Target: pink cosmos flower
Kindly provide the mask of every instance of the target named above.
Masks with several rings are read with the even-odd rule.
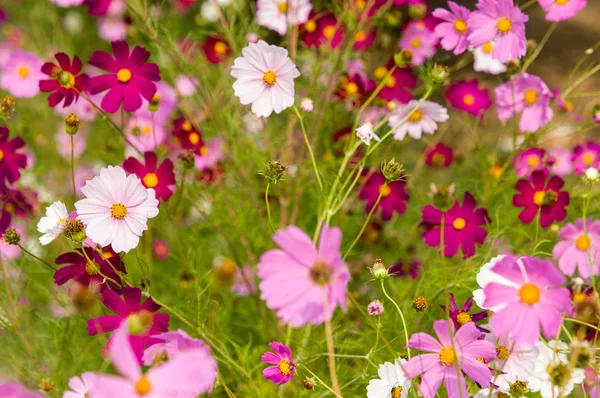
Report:
[[[476,208],[477,204],[473,196],[466,191],[462,205],[457,200],[454,204],[452,208],[445,212],[443,212],[431,205],[426,205],[422,212],[422,217],[426,230],[424,237],[425,243],[431,247],[437,247],[442,245],[442,227],[443,229],[443,252],[445,257],[453,257],[461,246],[464,259],[473,256],[476,251],[475,243],[483,244],[487,235],[487,231],[481,226],[492,222],[485,208]]]
[[[564,181],[559,176],[552,176],[547,183],[547,173],[543,171],[534,171],[528,179],[522,179],[518,181],[515,187],[519,192],[513,196],[513,205],[516,207],[525,207],[519,215],[519,219],[523,222],[527,224],[531,223],[536,217],[539,210],[540,214],[540,225],[543,229],[549,226],[555,221],[560,222],[566,218],[567,212],[565,208],[570,202],[570,197],[568,191],[560,191],[564,185]]]
[[[25,147],[25,143],[20,137],[16,137],[9,140],[9,130],[5,127],[0,127],[0,193],[3,194],[7,192],[7,183],[11,184],[17,181],[21,177],[20,169],[24,169],[27,165],[27,156],[20,151]]]
[[[414,280],[418,279],[422,272],[423,268],[421,261],[417,260],[410,261],[401,261],[391,266],[388,270],[388,274],[393,277],[399,278],[408,276]]]
[[[541,78],[527,73],[521,73],[520,75],[508,82],[498,86],[495,90],[498,118],[503,122],[507,121],[518,113],[522,112],[519,125],[520,132],[535,132],[546,125],[554,117],[554,113],[550,105],[551,97],[551,91]]]
[[[173,162],[167,158],[159,165],[156,153],[152,152],[144,152],[144,164],[134,157],[130,157],[123,162],[123,169],[128,173],[134,174],[141,180],[143,185],[147,188],[154,188],[157,198],[164,202],[168,201],[172,194],[176,183],[175,179],[175,175],[173,171]]]
[[[199,148],[198,153],[194,153],[195,165],[196,169],[203,171],[214,168],[224,157],[224,154],[222,148],[222,140],[217,138],[212,140]]]
[[[0,385],[0,396],[6,398],[44,398],[45,394],[31,392],[21,385],[15,382],[2,382]]]
[[[495,40],[492,56],[502,62],[505,62],[525,56],[527,48],[525,30],[525,24],[530,18],[514,5],[514,0],[479,0],[476,6],[478,10],[471,13],[467,22],[471,32],[468,37],[471,46],[478,47]]]
[[[73,6],[77,6],[82,4],[87,0],[51,0],[51,2],[59,6],[64,8]]]
[[[123,289],[123,300],[114,290],[106,290],[102,292],[103,304],[117,315],[106,315],[88,320],[88,324],[87,329],[90,336],[100,333],[112,332],[118,328],[126,321],[132,321],[140,325],[142,331],[137,335],[133,335],[129,337],[133,351],[141,365],[144,348],[160,342],[154,336],[168,331],[170,318],[169,314],[161,313],[155,313],[162,308],[149,297],[140,305],[140,301],[142,297],[142,293],[140,289],[125,286]],[[114,339],[114,336],[109,339],[107,345],[111,352],[111,345]]]
[[[198,82],[198,78],[182,75],[177,77],[175,84],[176,89],[180,96],[184,97],[188,97],[192,96],[197,92]]]
[[[497,357],[494,344],[484,340],[479,340],[481,333],[472,322],[466,324],[456,332],[453,323],[448,320],[438,320],[432,325],[440,342],[425,333],[417,333],[412,335],[407,347],[428,352],[414,357],[402,366],[408,378],[414,378],[423,374],[419,390],[420,395],[426,398],[434,398],[443,380],[449,398],[468,397],[465,380],[463,372],[479,385],[484,388],[489,386],[492,375],[491,370],[478,359],[488,360]]]
[[[87,398],[89,393],[89,387],[91,384],[94,374],[90,372],[84,372],[81,377],[75,376],[70,378],[68,384],[69,388],[73,391],[65,391],[62,398]]]
[[[453,1],[448,1],[449,11],[442,8],[436,8],[431,15],[444,21],[435,27],[435,34],[441,41],[441,45],[446,51],[454,50],[454,54],[458,55],[466,51],[468,44],[467,36],[468,32],[467,22],[470,14],[470,10],[457,4]]]
[[[153,367],[143,373],[136,355],[136,347],[133,342],[137,336],[128,331],[134,328],[131,321],[126,321],[115,332],[109,347],[109,356],[120,376],[95,373],[91,381],[90,392],[90,398],[137,398],[194,397],[212,390],[216,373],[216,365],[204,345],[196,347],[190,347],[180,352],[173,358],[162,364]]]
[[[406,188],[406,182],[403,180],[394,181],[384,185],[386,180],[382,173],[374,172],[369,178],[363,186],[359,194],[360,200],[366,200],[365,207],[365,211],[368,215],[381,193],[381,198],[374,213],[381,209],[381,216],[383,221],[387,221],[391,220],[395,212],[403,215],[406,211],[406,202],[410,197]]]
[[[173,123],[173,129],[171,134],[179,139],[180,144],[183,149],[198,152],[201,148],[205,146],[201,131],[191,121],[182,117],[177,119]]]
[[[449,309],[447,310],[445,305],[439,305],[448,315],[454,323],[455,327],[459,329],[463,326],[471,322],[476,323],[488,317],[488,311],[482,311],[472,314],[470,313],[473,302],[472,298],[467,299],[461,308],[458,306],[455,299],[454,294],[450,293],[449,296]],[[476,326],[479,331],[486,334],[489,331],[479,326]]]
[[[545,161],[546,151],[541,148],[533,147],[522,152],[516,155],[513,160],[513,165],[517,177],[528,177],[533,172],[537,170],[542,171],[546,170]]]
[[[554,174],[563,177],[572,173],[573,171],[573,167],[571,161],[571,154],[568,150],[561,148],[555,148],[550,151],[546,161],[547,166],[553,175]]]
[[[93,284],[99,285],[101,290],[105,290],[109,287],[117,292],[121,292],[121,280],[117,272],[126,274],[125,266],[119,255],[111,250],[106,252],[112,255],[105,254],[101,255],[94,249],[86,247],[84,256],[82,249],[78,249],[74,252],[68,252],[61,255],[56,258],[56,264],[62,267],[57,270],[54,275],[55,282],[59,287],[72,279],[83,286],[87,287]],[[105,277],[110,277],[113,281],[105,279]]]
[[[354,39],[354,44],[353,49],[356,51],[364,51],[368,49],[374,42],[376,38],[376,31],[369,31],[361,30],[356,33]]]
[[[128,42],[116,41],[112,43],[114,58],[104,51],[95,51],[90,58],[89,64],[111,73],[89,78],[89,90],[91,94],[97,94],[109,90],[102,100],[101,105],[103,110],[112,114],[116,112],[122,103],[125,112],[134,112],[142,106],[142,97],[149,101],[151,101],[157,90],[156,86],[153,82],[160,80],[160,70],[156,64],[146,62],[150,56],[150,52],[137,45],[130,54]]]
[[[125,132],[130,142],[139,150],[144,152],[149,151],[153,151],[165,141],[166,133],[163,124],[155,118],[154,121],[149,113],[143,112],[145,113],[137,113],[132,116],[127,123]]]
[[[521,257],[507,256],[493,266],[492,271],[507,279],[515,285],[509,286],[493,282],[486,285],[484,289],[485,299],[484,306],[496,308],[490,320],[490,324],[498,336],[506,339],[509,335],[516,343],[531,345],[539,341],[540,331],[540,325],[544,336],[548,339],[555,337],[562,323],[561,313],[570,311],[571,305],[571,296],[569,290],[563,286],[566,282],[565,278],[550,260],[545,260],[533,257]]]
[[[538,0],[540,5],[546,13],[546,20],[556,22],[564,21],[573,17],[587,6],[587,0]]]
[[[310,0],[258,0],[256,5],[257,7],[257,15],[258,24],[267,28],[274,30],[282,36],[286,34],[289,25],[296,25],[305,23],[308,19],[309,14],[312,9]]]
[[[142,115],[150,118],[154,117],[155,121],[155,124],[162,126],[168,122],[172,113],[176,109],[178,101],[177,94],[174,88],[165,82],[161,81],[156,83],[157,91],[153,97],[151,102],[149,102],[144,99],[142,108],[135,112],[135,115]]]
[[[483,117],[483,113],[493,105],[488,90],[484,88],[478,88],[479,81],[475,79],[468,81],[463,80],[453,84],[446,90],[445,95],[446,97],[454,108],[465,111],[470,114],[476,116]]]
[[[367,307],[368,313],[371,316],[378,316],[382,315],[384,311],[384,307],[382,303],[378,300],[377,300],[370,302]]]
[[[416,88],[417,83],[417,79],[413,72],[412,68],[408,67],[401,68],[396,68],[392,73],[379,93],[378,96],[387,102],[394,101],[404,104],[408,103],[412,98],[412,93],[408,90]],[[380,81],[385,77],[394,64],[394,60],[390,59],[386,65],[377,68],[374,73],[376,79]]]
[[[412,21],[404,32],[399,45],[401,50],[410,50],[412,54],[412,63],[415,65],[423,65],[428,58],[432,57],[435,53],[438,40],[435,34],[426,27],[425,24],[420,21]]]
[[[251,267],[245,266],[241,268],[236,268],[234,278],[234,282],[232,286],[232,291],[238,296],[242,297],[257,293],[257,286],[256,286],[254,273]]]
[[[63,107],[67,107],[78,100],[79,94],[85,90],[88,82],[88,76],[81,73],[82,67],[81,59],[74,55],[72,62],[66,54],[62,53],[58,53],[54,55],[58,62],[58,66],[51,62],[44,63],[41,69],[42,72],[50,77],[50,79],[44,79],[39,81],[39,89],[43,92],[53,92],[48,98],[48,103],[50,107],[54,107],[64,101]]]
[[[290,347],[278,342],[272,342],[268,344],[274,352],[267,352],[263,354],[262,359],[263,362],[274,365],[268,367],[263,370],[263,377],[268,380],[269,380],[278,385],[282,385],[290,381],[294,375],[296,365],[295,364],[292,359],[292,353]]]
[[[350,279],[350,274],[340,254],[342,235],[340,228],[323,225],[318,247],[313,244],[311,238],[294,225],[276,232],[272,239],[282,248],[268,251],[261,256],[257,269],[260,282],[261,297],[270,309],[277,311],[277,316],[293,327],[301,327],[307,323],[320,324],[327,318],[331,318],[338,304],[345,311],[346,305],[347,284]],[[324,303],[327,299],[327,309]]]
[[[39,81],[44,79],[45,75],[41,71],[43,61],[33,54],[25,51],[15,50],[10,52],[9,58],[0,70],[0,87],[8,92],[15,97],[27,98],[31,98],[39,93]]]
[[[126,21],[123,16],[119,15],[111,15],[107,14],[99,18],[97,22],[98,28],[98,33],[100,37],[106,41],[111,42],[125,39],[127,35],[127,30],[128,26]]]
[[[600,144],[592,141],[588,141],[584,144],[578,145],[574,148],[573,153],[571,159],[574,169],[575,174],[579,175],[583,175],[586,169],[593,167],[594,168],[600,168]]]
[[[576,268],[581,278],[589,278],[592,274],[597,276],[600,272],[600,221],[595,221],[591,218],[588,218],[584,229],[584,219],[577,219],[576,224],[568,223],[561,230],[558,235],[562,240],[556,244],[553,250],[554,259],[557,260],[560,268],[566,275],[573,275]]]
[[[2,213],[0,216],[0,233],[4,233],[11,223],[15,216],[17,217],[24,218],[28,214],[32,214],[33,210],[33,206],[31,202],[32,198],[28,195],[26,196],[27,190],[19,191],[15,189],[11,189],[4,192],[5,195],[2,202]]]

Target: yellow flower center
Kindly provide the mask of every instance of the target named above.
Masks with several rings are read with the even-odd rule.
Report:
[[[152,130],[151,126],[146,126],[142,128],[142,133],[145,135],[150,135],[152,131]]]
[[[366,0],[357,0],[356,3],[358,9],[360,10],[364,9],[364,8],[366,5]]]
[[[592,153],[588,152],[586,153],[585,153],[582,159],[584,163],[585,164],[589,166],[590,165],[592,165],[595,159],[595,157]]]
[[[466,324],[472,321],[472,317],[471,317],[470,313],[466,312],[461,312],[457,315],[457,319],[456,319],[459,324],[462,325]]]
[[[411,41],[411,46],[416,49],[420,47],[421,45],[421,43],[420,39],[416,38],[413,38]]]
[[[4,158],[4,153],[1,149],[0,151],[0,160],[1,162]]]
[[[565,110],[569,112],[573,110],[574,106],[574,105],[571,101],[567,100],[565,100],[563,106]]]
[[[311,19],[312,20],[307,21],[304,27],[307,32],[312,33],[316,30],[317,26],[317,25],[315,21]]]
[[[573,303],[577,304],[578,303],[582,303],[586,298],[587,297],[585,293],[580,293],[582,292],[573,294],[573,300],[572,298]]]
[[[420,121],[423,117],[423,115],[421,111],[417,109],[418,110],[414,110],[414,112],[409,116],[408,120],[411,122],[415,123]]]
[[[278,3],[278,7],[280,12],[283,13],[287,13],[288,5],[287,6],[287,1],[282,1]]]
[[[456,361],[457,359],[456,355],[456,351],[451,347],[443,347],[439,355],[440,362],[444,365],[447,366],[453,365]]]
[[[207,155],[208,151],[208,150],[206,146],[202,146],[199,150],[200,154],[203,156]]]
[[[182,125],[182,129],[185,131],[191,131],[192,127],[191,122],[186,120]]]
[[[59,83],[63,88],[70,89],[74,87],[75,83],[75,78],[73,74],[67,71],[62,71],[58,79]]]
[[[586,235],[580,235],[576,240],[576,248],[582,251],[587,251],[590,246],[591,240],[590,242],[590,238]]]
[[[388,69],[385,67],[383,66],[379,66],[374,72],[374,76],[378,79],[383,79],[388,72]]]
[[[381,185],[378,189],[378,193],[382,195],[380,196],[383,198],[388,197],[391,193],[391,188],[387,185],[383,184],[385,185]]]
[[[331,39],[334,36],[336,29],[334,25],[329,25],[323,29],[323,34],[327,39]]]
[[[122,219],[126,216],[127,212],[127,210],[126,206],[121,203],[116,203],[111,206],[110,212],[112,217],[116,219]]]
[[[264,83],[270,86],[274,84],[275,84],[276,80],[277,80],[277,76],[275,72],[268,70],[270,71],[265,72],[263,76],[263,79]]]
[[[94,261],[88,261],[85,266],[85,270],[87,274],[91,276],[96,275],[99,273],[100,269],[99,265]]]
[[[527,158],[527,162],[529,166],[533,168],[534,167],[538,166],[539,162],[539,157],[534,155],[535,156],[530,156]]]
[[[151,385],[148,379],[144,376],[143,376],[136,382],[135,387],[136,392],[140,395],[144,395],[148,394],[151,390]]]
[[[481,47],[484,53],[485,52],[487,54],[491,54],[493,50],[493,46],[492,42],[487,42]]]
[[[286,376],[290,374],[291,374],[292,368],[290,362],[287,360],[281,360],[278,366],[279,370],[280,371],[282,375]]]
[[[501,360],[504,360],[508,358],[510,352],[506,346],[497,346],[496,348],[497,354],[497,358]]]
[[[532,105],[536,103],[538,98],[538,94],[535,90],[531,89],[529,89],[525,91],[524,96],[525,103],[528,105]]]
[[[465,21],[460,19],[457,19],[454,23],[454,27],[457,32],[461,34],[463,34],[467,32],[467,25]]]
[[[125,83],[127,83],[131,78],[132,77],[131,72],[129,69],[127,69],[123,68],[125,69],[120,69],[117,74],[117,78],[120,82]]]
[[[188,137],[189,142],[193,145],[195,145],[199,143],[200,141],[200,135],[196,132],[191,132]]]
[[[389,88],[391,88],[395,87],[396,83],[396,79],[392,76],[390,76],[386,82],[386,86]]]
[[[512,23],[508,18],[504,17],[503,17],[498,20],[497,24],[497,28],[501,33],[505,33],[509,32],[512,28]]]
[[[27,67],[23,66],[19,68],[18,71],[19,76],[23,79],[27,78],[29,75],[29,70]]]
[[[401,386],[395,386],[397,387],[393,387],[391,391],[391,398],[401,398],[401,396],[403,389]]]
[[[533,198],[534,205],[535,204],[538,206],[542,206],[544,203],[545,196],[545,192],[543,191],[536,191]]]
[[[522,302],[529,305],[533,305],[537,303],[540,299],[541,292],[539,288],[535,285],[530,283],[526,283],[520,288],[519,292],[520,298]]]
[[[159,181],[157,175],[154,173],[148,173],[143,177],[143,181],[144,185],[148,188],[153,188],[157,186]]]
[[[6,205],[5,203],[4,209],[7,213],[12,214],[13,214],[15,210],[15,206],[11,203],[7,203]]]
[[[360,31],[356,33],[355,37],[355,41],[360,42],[364,41],[366,39],[367,35],[365,31]]]
[[[453,226],[455,230],[463,230],[466,226],[466,220],[463,218],[456,218],[453,222]]]
[[[558,5],[565,5],[570,1],[568,0],[555,0],[555,3]]]
[[[463,98],[464,105],[471,106],[475,103],[475,99],[473,95],[471,94],[466,94]]]
[[[226,54],[228,50],[228,46],[224,42],[218,41],[214,44],[214,50],[216,54],[220,55],[224,55]]]
[[[321,285],[325,285],[329,283],[331,279],[333,273],[331,269],[328,264],[318,261],[310,270],[310,276],[312,280],[316,284]]]
[[[349,82],[346,86],[346,93],[349,95],[353,95],[357,93],[358,91],[358,86],[357,84],[353,82]]]

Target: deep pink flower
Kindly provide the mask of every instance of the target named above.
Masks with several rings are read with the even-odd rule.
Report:
[[[546,154],[545,150],[541,148],[533,147],[522,152],[516,155],[513,160],[513,166],[515,170],[517,177],[526,177],[530,175],[534,171],[538,170],[542,171],[546,170],[545,159]]]
[[[204,54],[208,61],[213,64],[219,64],[224,62],[229,57],[231,53],[231,49],[226,41],[219,37],[213,36],[207,36],[204,42],[201,47]]]
[[[376,31],[369,31],[361,30],[356,33],[354,39],[354,44],[353,49],[356,51],[364,51],[368,49],[374,42],[376,37]]]
[[[377,96],[388,102],[395,101],[404,104],[408,103],[412,98],[412,93],[408,90],[416,88],[417,83],[417,79],[413,72],[412,68],[408,67],[401,68],[396,68],[392,73]],[[392,59],[384,66],[379,67],[375,70],[374,74],[378,84],[387,74],[394,64],[394,60]]]
[[[143,165],[137,158],[130,157],[124,161],[123,168],[127,173],[134,174],[141,180],[143,185],[147,188],[154,188],[157,197],[163,202],[167,202],[171,196],[176,183],[175,179],[175,175],[173,171],[173,162],[167,158],[159,165],[156,153],[152,152],[145,152]]]
[[[290,347],[278,342],[272,342],[268,344],[274,352],[265,352],[262,357],[262,361],[268,364],[275,365],[265,368],[262,373],[265,379],[269,380],[278,385],[282,385],[290,381],[294,375],[296,366],[292,359],[292,353]]]
[[[140,301],[142,297],[142,293],[140,289],[129,287],[127,286],[123,288],[123,296],[124,300],[115,292],[111,290],[106,290],[102,293],[103,299],[103,305],[118,315],[107,315],[88,320],[88,325],[87,329],[90,335],[95,335],[99,333],[111,332],[117,329],[126,320],[132,320],[144,326],[142,334],[130,336],[130,342],[140,364],[141,364],[144,348],[160,342],[156,340],[153,336],[168,331],[170,315],[163,313],[155,313],[162,307],[157,304],[149,296],[140,306]],[[108,348],[113,340],[112,336],[107,344]]]
[[[450,307],[447,312],[445,305],[439,305],[443,310],[448,313],[455,326],[460,329],[461,327],[470,322],[476,323],[488,317],[487,310],[472,314],[470,312],[474,299],[470,298],[460,308],[457,304],[454,296],[451,292],[449,295],[449,301]],[[483,333],[488,333],[486,329],[476,326],[478,330]]]
[[[513,205],[516,207],[525,207],[519,215],[519,219],[523,222],[527,224],[531,223],[536,217],[539,210],[540,214],[540,225],[543,229],[549,226],[554,222],[560,222],[566,218],[567,212],[565,208],[570,202],[570,197],[568,191],[560,191],[564,185],[564,181],[559,176],[552,176],[546,184],[547,173],[543,171],[534,171],[528,179],[522,179],[518,181],[515,187],[519,192],[513,196]]]
[[[450,320],[438,320],[432,325],[440,342],[425,333],[417,333],[412,335],[407,347],[421,350],[428,353],[413,357],[402,367],[409,378],[413,378],[422,375],[419,393],[426,398],[434,398],[443,380],[449,398],[468,397],[465,380],[463,372],[482,388],[489,387],[492,373],[488,366],[478,360],[480,359],[489,360],[497,357],[494,344],[485,340],[479,340],[481,333],[472,322],[466,324],[456,332],[454,326]]]
[[[592,141],[588,141],[582,145],[578,145],[574,148],[573,153],[571,159],[574,169],[575,174],[579,175],[583,175],[586,169],[593,167],[594,168],[600,168],[600,144]]]
[[[5,127],[0,127],[0,194],[6,193],[8,189],[7,184],[11,184],[19,180],[21,175],[19,170],[25,168],[27,164],[27,157],[24,153],[17,152],[26,145],[22,138],[18,137],[9,139],[9,130]]]
[[[475,116],[483,117],[483,113],[493,105],[488,90],[484,88],[478,88],[479,81],[475,79],[468,81],[463,80],[453,84],[446,90],[445,95],[446,97],[454,108],[465,111]]]
[[[87,247],[84,249],[87,257],[84,255],[82,249],[78,249],[74,252],[65,253],[56,258],[56,264],[63,266],[55,272],[54,277],[55,283],[60,286],[71,280],[87,287],[91,284],[98,284],[102,290],[109,287],[117,292],[121,292],[121,280],[116,271],[127,274],[123,262],[118,254],[113,252],[111,256],[101,255],[92,248]],[[105,276],[113,279],[116,283],[110,280],[105,280]]]
[[[452,147],[447,146],[440,142],[439,142],[433,147],[427,148],[425,156],[425,164],[430,167],[435,168],[444,168],[449,166],[453,162],[454,156]]]
[[[347,286],[351,276],[340,253],[342,237],[340,229],[323,225],[318,247],[313,244],[311,238],[294,225],[276,232],[272,239],[282,248],[268,251],[261,256],[257,269],[260,282],[261,297],[270,309],[277,311],[277,316],[293,327],[300,327],[307,323],[320,324],[327,318],[331,318],[337,306],[345,310],[347,297]],[[327,299],[327,310],[324,304]]]
[[[51,79],[39,80],[39,88],[41,92],[53,92],[48,98],[48,103],[50,107],[54,107],[59,104],[64,100],[63,107],[66,107],[77,101],[81,92],[85,91],[88,81],[88,76],[81,73],[82,67],[81,61],[76,55],[71,63],[71,61],[68,55],[61,53],[56,53],[55,57],[59,64],[58,66],[51,62],[47,62],[42,66],[41,71]]]
[[[559,268],[567,275],[572,276],[576,269],[582,278],[588,278],[592,275],[598,275],[600,272],[600,221],[595,221],[591,218],[587,218],[585,229],[583,219],[577,219],[576,224],[570,223],[566,224],[557,235],[561,240],[555,246],[553,250],[554,259],[558,262]]]
[[[441,47],[448,51],[454,50],[454,54],[458,55],[466,51],[468,44],[467,36],[468,32],[467,22],[470,14],[470,10],[457,4],[453,1],[447,1],[450,11],[440,8],[435,9],[431,15],[444,21],[435,26],[435,34],[441,41]]]
[[[550,260],[544,260],[533,257],[522,257],[506,256],[492,267],[492,271],[511,282],[511,286],[494,282],[487,284],[484,288],[485,299],[484,306],[488,308],[494,308],[495,312],[490,319],[490,324],[497,335],[503,338],[511,337],[518,344],[532,345],[538,341],[540,336],[540,325],[544,336],[548,339],[554,338],[562,323],[561,313],[570,311],[571,305],[571,296],[569,290],[564,287],[566,279]]]
[[[428,58],[432,57],[435,53],[438,40],[435,34],[427,28],[425,24],[421,21],[412,21],[404,32],[400,41],[400,48],[404,50],[410,50],[412,54],[412,63],[415,65],[423,65]]]
[[[191,121],[182,117],[177,119],[173,122],[173,126],[172,135],[178,138],[183,149],[194,151],[199,153],[200,149],[205,145],[201,132]]]
[[[90,15],[94,16],[98,16],[106,14],[111,4],[112,0],[85,0],[85,3],[88,7],[88,11]]]
[[[93,77],[89,79],[89,90],[92,95],[109,90],[101,101],[102,110],[112,114],[117,112],[122,102],[125,112],[133,112],[142,107],[142,96],[148,101],[152,100],[158,89],[153,82],[160,80],[160,70],[156,64],[146,62],[150,56],[150,52],[137,45],[130,54],[128,42],[115,40],[112,44],[114,58],[104,51],[95,51],[90,58],[89,64],[110,72],[111,73]]]
[[[560,22],[572,18],[587,6],[587,0],[538,0],[540,5],[546,13],[546,20],[554,22]]]
[[[514,5],[514,0],[479,0],[476,6],[478,10],[471,13],[467,23],[471,32],[468,37],[471,46],[478,47],[495,40],[492,56],[502,62],[505,63],[511,60],[519,58],[525,55],[527,47],[525,29],[525,24],[530,18]]]
[[[0,233],[4,233],[11,223],[14,216],[23,217],[33,212],[33,207],[29,199],[20,191],[14,189],[10,189],[3,194],[2,201],[2,213],[0,217]]]
[[[466,258],[473,256],[476,251],[475,243],[483,244],[487,235],[487,231],[481,226],[492,222],[485,208],[476,208],[477,204],[473,196],[466,191],[462,205],[457,200],[454,204],[448,211],[444,212],[431,205],[426,205],[422,212],[422,217],[426,230],[424,237],[425,243],[431,247],[437,247],[441,245],[442,233],[443,228],[444,249],[443,252],[445,257],[453,257],[461,246],[463,257]]]
[[[362,188],[359,194],[359,199],[366,200],[365,207],[365,211],[368,215],[376,202],[381,192],[381,198],[374,213],[381,209],[381,216],[383,221],[389,221],[393,216],[394,211],[402,215],[406,210],[406,202],[410,197],[406,188],[406,181],[400,180],[388,183],[386,187],[384,184],[386,180],[382,173],[376,172],[371,175]]]
[[[375,81],[368,79],[362,72],[352,71],[348,71],[348,73],[341,76],[339,80],[336,92],[336,96],[343,100],[351,106],[357,108],[367,100],[370,94],[376,87]]]
[[[414,280],[418,279],[422,272],[423,268],[421,261],[417,260],[413,260],[411,261],[401,261],[391,266],[388,270],[388,274],[393,277],[403,277],[410,276],[410,278]]]
[[[309,19],[301,28],[302,39],[307,46],[311,47],[318,48],[322,45],[327,45],[333,49],[337,48],[341,45],[343,37],[343,27],[339,26],[337,19],[333,13],[329,12],[322,12],[318,13],[313,10],[309,15]]]

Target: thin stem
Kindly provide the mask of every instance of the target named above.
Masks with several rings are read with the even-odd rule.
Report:
[[[408,331],[405,319],[403,313],[396,302],[390,297],[385,288],[384,280],[382,278],[381,283],[382,290],[387,299],[391,301],[393,303],[397,310],[400,315],[404,330],[404,332],[407,348],[407,353],[409,360],[411,356],[410,349],[411,348],[408,348],[409,337],[408,336]]]
[[[304,369],[324,387],[336,396],[342,398],[342,396],[335,391],[320,379],[316,374],[312,372],[309,368],[302,364],[298,364],[298,366]]]
[[[341,396],[341,392],[337,375],[336,366],[334,344],[333,333],[331,321],[332,313],[330,313],[329,304],[328,300],[327,295],[324,290],[323,299],[324,304],[325,324],[326,339],[328,354],[328,358],[330,374],[333,390],[335,391],[336,395]]]
[[[324,188],[319,174],[316,162],[312,148],[310,142],[308,138],[304,124],[303,117],[300,113],[294,104],[293,108],[299,119],[304,138],[306,144],[311,158],[314,170],[315,175],[317,179],[321,192],[322,193],[324,192]]]
[[[74,137],[72,134],[70,138],[71,142],[71,176],[74,199],[75,198],[77,197],[75,181],[74,170]]]
[[[24,252],[35,259],[41,262],[50,268],[54,271],[58,270],[53,266],[44,260],[42,259],[25,249],[20,243],[16,245]]]
[[[524,65],[521,72],[525,72],[528,68],[538,56],[541,52],[543,48],[558,25],[558,23],[553,23],[550,27],[532,55],[529,58]]]
[[[573,91],[573,90],[587,79],[597,72],[600,71],[600,63],[593,68],[577,80],[568,88],[564,91],[563,96],[565,98],[567,98],[571,91]]]
[[[267,210],[268,222],[270,228],[273,233],[275,233],[275,230],[273,226],[271,217],[270,206],[268,198],[268,194],[270,186],[270,182],[268,182],[265,192],[265,202]]]

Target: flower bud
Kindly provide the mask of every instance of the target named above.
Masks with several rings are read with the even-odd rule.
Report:
[[[510,392],[512,397],[523,397],[529,390],[527,381],[516,380],[515,383],[512,384],[510,388]]]
[[[313,100],[310,98],[303,98],[300,105],[302,109],[306,112],[312,112],[314,107]]]
[[[306,390],[312,390],[314,387],[314,385],[312,381],[307,379],[305,381],[304,379],[303,385]]]
[[[287,167],[282,166],[278,159],[275,161],[268,161],[265,167],[265,170],[259,171],[259,174],[262,175],[271,182],[275,184],[279,181],[284,180],[284,175]]]
[[[426,299],[422,296],[419,296],[414,299],[412,303],[413,307],[416,311],[421,312],[427,309],[428,307],[428,303]]]
[[[14,97],[10,96],[5,96],[0,103],[0,118],[1,118],[5,119],[10,117],[14,112],[15,101]]]
[[[73,219],[68,221],[63,233],[66,238],[76,243],[80,243],[86,240],[85,226],[82,221],[78,219]]]
[[[378,300],[375,300],[370,303],[367,308],[368,310],[368,314],[371,316],[380,316],[384,311],[384,307],[382,303]]]
[[[65,120],[66,128],[66,133],[72,136],[76,135],[79,129],[80,121],[79,117],[75,114],[74,113],[70,113],[66,116]]]
[[[600,174],[598,169],[593,167],[592,167],[585,169],[585,177],[588,182],[592,183],[597,182],[600,178]]]
[[[159,108],[160,102],[160,97],[158,93],[156,93],[153,97],[149,103],[149,111],[152,112],[157,112]]]
[[[394,57],[395,64],[399,67],[403,67],[408,65],[411,63],[413,55],[411,50],[407,49],[403,49],[398,53],[395,54]]]
[[[10,245],[18,245],[20,242],[20,235],[14,228],[10,228],[6,230],[4,234],[4,241]]]
[[[374,278],[379,280],[387,278],[389,276],[386,268],[381,259],[376,259],[376,260],[373,266],[370,270],[371,273]]]
[[[427,6],[423,4],[418,4],[414,5],[410,5],[408,11],[408,13],[411,19],[414,19],[419,20],[424,18],[426,14],[427,10]]]
[[[445,82],[448,79],[449,75],[448,67],[444,65],[439,64],[435,64],[432,68],[430,74],[431,79],[434,83],[441,84]]]
[[[395,158],[393,158],[388,162],[382,162],[381,171],[384,176],[388,182],[398,181],[404,178],[404,170],[403,165],[395,161]]]

